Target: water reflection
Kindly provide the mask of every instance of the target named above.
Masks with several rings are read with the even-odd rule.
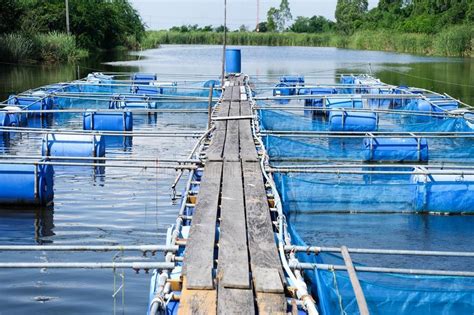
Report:
[[[52,240],[48,238],[54,235],[54,206],[48,206],[50,207],[38,208],[33,207],[29,208],[0,208],[0,229],[2,232],[0,236],[0,240],[1,244],[32,244],[30,243],[45,244],[52,243]]]

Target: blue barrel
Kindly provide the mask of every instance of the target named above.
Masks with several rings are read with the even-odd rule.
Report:
[[[29,164],[25,165],[15,164],[0,164],[0,203],[4,204],[23,205],[28,204],[47,205],[53,201],[54,192],[53,191],[53,179],[54,173],[52,165],[37,165]]]
[[[288,96],[292,95],[292,91],[293,89],[288,85],[284,83],[278,83],[273,90],[273,95],[276,96]]]
[[[131,112],[123,112],[119,113],[107,112],[100,112],[88,111],[83,114],[83,130],[93,130],[116,131],[133,131],[133,116]]]
[[[241,73],[241,50],[239,49],[226,49],[225,59],[225,69],[226,73]]]
[[[1,112],[0,110],[0,126],[5,127],[11,126],[10,116],[7,111],[2,110]]]
[[[138,85],[140,86],[133,86],[131,87],[132,93],[143,95],[154,95],[163,94],[163,88],[159,87],[151,86],[142,86]]]
[[[109,103],[109,109],[156,109],[157,105],[157,104],[158,103],[154,102],[147,101],[147,99],[142,97],[125,97],[127,98],[112,99]]]
[[[131,76],[131,80],[136,84],[148,84],[153,81],[156,81],[157,79],[157,75],[152,73],[135,73]]]
[[[326,101],[326,105],[331,108],[353,108],[362,109],[363,107],[362,100],[360,99],[347,99],[333,98],[335,99],[328,98]]]
[[[9,118],[9,126],[25,126],[27,123],[27,115],[19,112],[20,110],[21,112],[21,108],[16,106],[7,106],[3,108],[6,111]],[[0,124],[4,121],[0,119]],[[9,111],[15,111],[13,112],[7,112]]]
[[[457,101],[451,100],[441,101],[439,100],[433,103],[436,106],[432,106],[433,111],[436,112],[441,112],[453,110],[457,110],[459,108],[459,104]]]
[[[294,75],[287,75],[280,77],[280,83],[285,83],[291,86],[304,85],[305,81],[304,76]]]
[[[331,111],[329,115],[329,131],[373,131],[377,130],[378,124],[378,117],[376,113],[370,112],[362,112],[340,111]]]
[[[340,83],[343,84],[354,84],[355,80],[355,77],[351,75],[341,75],[340,79]]]
[[[46,134],[42,140],[42,155],[47,156],[94,157],[101,157],[105,156],[105,142],[104,138],[98,135],[74,135],[52,134]]]
[[[422,174],[415,174],[411,176],[411,183],[415,185],[415,192],[413,202],[414,211],[425,212],[474,213],[474,175],[458,175],[430,174],[426,175]],[[449,172],[448,168],[443,170]]]
[[[222,83],[218,80],[209,80],[203,83],[203,87],[208,88],[212,87],[210,86],[216,87],[220,86],[220,83]]]
[[[311,95],[324,95],[335,94],[338,92],[334,89],[330,88],[313,88],[305,90],[305,93]],[[314,99],[305,99],[305,106],[311,106],[322,107],[323,105],[323,100],[322,98],[316,99],[318,98]]]
[[[428,143],[426,138],[397,138],[372,137],[364,139],[364,157],[365,161],[380,161],[403,162],[424,162],[428,161]]]
[[[11,95],[8,100],[8,104],[18,106],[26,110],[49,110],[53,108],[53,101],[50,97],[30,96],[17,96]]]

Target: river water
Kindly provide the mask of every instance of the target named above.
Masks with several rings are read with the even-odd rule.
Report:
[[[175,175],[171,171],[106,169],[105,174],[97,175],[89,169],[73,171],[62,170],[56,171],[54,206],[44,209],[21,209],[5,208],[0,211],[0,244],[140,244],[163,243],[167,227],[174,222],[179,207],[172,202],[170,186]],[[417,86],[447,93],[470,104],[474,104],[474,59],[423,57],[403,54],[324,48],[296,47],[242,47],[242,71],[254,76],[261,82],[274,81],[279,74],[302,73],[312,77],[311,81],[334,82],[334,74],[369,72],[390,84]],[[113,298],[114,286],[118,288],[122,283],[121,270],[50,270],[0,270],[0,314],[77,314],[82,313],[103,314],[118,313],[141,314],[146,312],[150,276],[142,272],[138,275],[128,269],[124,271],[125,290]],[[8,95],[50,83],[69,81],[93,71],[128,71],[157,72],[161,81],[178,74],[194,74],[193,78],[217,78],[220,71],[221,48],[217,46],[164,46],[160,48],[124,55],[103,56],[73,65],[49,66],[0,64],[0,98],[5,99]],[[430,249],[438,242],[446,245],[446,249],[474,249],[462,245],[474,237],[474,230],[464,228],[466,220],[472,222],[472,217],[395,216],[390,230],[383,230],[374,222],[385,220],[373,215],[362,216],[352,221],[351,217],[327,214],[316,217],[321,224],[319,229],[307,225],[308,220],[315,220],[315,216],[295,215],[291,220],[307,242],[322,241],[324,245],[338,245],[383,247],[381,233],[390,233],[396,237],[393,248],[419,248],[418,244],[423,243],[423,248]],[[162,158],[185,157],[194,143],[194,139],[148,138],[135,138],[131,147],[116,146],[107,151],[107,156],[131,157],[156,156]],[[156,118],[136,118],[137,130],[186,130],[201,131],[206,128],[207,114],[169,114],[158,114]],[[13,254],[0,252],[0,261],[112,261],[114,253],[81,253],[69,254],[51,253]],[[15,135],[4,152],[10,154],[39,154],[40,137]],[[61,126],[80,127],[80,117],[69,117]],[[442,236],[432,234],[433,227],[442,226],[446,233]],[[129,259],[139,259],[132,254]]]

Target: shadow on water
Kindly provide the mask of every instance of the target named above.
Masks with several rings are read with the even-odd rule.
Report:
[[[23,243],[24,244],[29,244],[33,242],[37,244],[47,244],[53,242],[47,238],[55,235],[54,232],[54,206],[44,207],[27,207],[19,208],[2,206],[0,209],[0,229],[2,233],[0,237],[0,241],[2,245]]]
[[[137,71],[137,67],[129,66],[113,66],[104,64],[104,62],[116,60],[135,60],[139,57],[128,54],[126,51],[115,51],[92,55],[88,58],[75,63],[61,64],[30,64],[32,63],[20,64],[0,63],[0,99],[3,100],[7,99],[9,95],[19,93],[29,89],[38,87],[44,85],[61,82],[66,82],[84,77],[91,72],[109,71],[120,72],[120,71],[129,72]]]

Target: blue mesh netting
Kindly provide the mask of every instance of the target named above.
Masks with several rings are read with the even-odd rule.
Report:
[[[469,132],[473,131],[470,123],[463,118],[424,116],[405,114],[388,114],[378,113],[377,131],[397,131],[420,132],[430,131],[447,132]],[[260,120],[262,130],[302,131],[329,131],[331,122],[326,115],[317,115],[305,114],[303,110],[299,112],[292,111],[270,110],[267,109],[259,111]],[[351,131],[366,131],[365,126],[361,124],[361,128],[353,127]]]
[[[418,149],[415,138],[375,138],[374,142],[377,143],[386,139],[395,141],[393,146],[381,146],[373,145],[371,148],[367,137],[351,138],[307,137],[274,136],[263,136],[264,143],[272,161],[298,160],[303,161],[307,160],[328,161],[361,161],[404,162],[419,162],[418,154],[420,150],[420,157],[422,161],[439,162],[454,162],[459,163],[472,162],[474,158],[474,138],[422,138],[425,144]],[[397,144],[401,139],[410,140],[410,145]]]
[[[421,276],[379,273],[358,272],[357,274],[371,314],[470,314],[474,308],[474,279],[466,277],[432,276]],[[304,274],[309,283],[314,295],[318,298],[318,309],[323,314],[359,314],[358,308],[353,289],[346,271],[333,271],[316,269],[314,270],[306,270]],[[312,263],[326,263],[338,265],[344,265],[343,261],[338,255],[330,254],[309,255],[305,253],[298,253],[298,261]],[[306,245],[302,238],[296,233],[293,224],[289,224],[289,230],[293,243],[299,245]],[[285,211],[289,219],[294,212],[289,210],[285,205]],[[375,257],[375,266],[381,266],[380,260]],[[419,261],[428,260],[424,257],[420,257]],[[422,269],[425,265],[417,265]]]

